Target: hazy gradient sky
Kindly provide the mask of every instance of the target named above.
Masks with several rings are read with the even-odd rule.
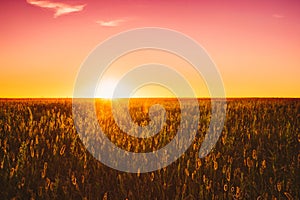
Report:
[[[218,67],[223,79],[227,97],[300,97],[300,0],[262,1],[255,0],[249,1],[196,1],[172,0],[160,1],[156,0],[88,1],[81,0],[61,1],[15,0],[17,1],[2,1],[0,9],[1,36],[0,41],[0,97],[71,97],[75,80],[81,64],[95,46],[109,37],[122,31],[135,28],[154,26],[173,29],[191,37],[204,47]],[[111,80],[119,78],[112,73]]]

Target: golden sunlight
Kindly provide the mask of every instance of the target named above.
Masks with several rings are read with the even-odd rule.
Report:
[[[147,84],[149,85],[145,85],[141,87],[140,87],[131,94],[131,97],[136,98],[150,98],[148,97],[157,98],[161,97],[170,98],[176,98],[176,96],[173,92],[166,88],[157,84]]]
[[[96,92],[95,96],[101,98],[109,99],[113,98],[113,94],[114,90],[117,85],[118,81],[112,78],[105,78],[101,80],[97,88],[96,87]]]

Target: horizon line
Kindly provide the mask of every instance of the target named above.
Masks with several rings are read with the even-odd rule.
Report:
[[[288,97],[282,96],[283,97],[277,96],[268,96],[262,97],[252,96],[254,97],[249,96],[243,97],[244,96],[224,97],[170,97],[164,96],[166,97],[120,97],[116,98],[96,97],[75,97],[77,98],[69,97],[0,97],[0,100],[7,99],[103,99],[107,100],[116,99],[194,99],[192,98],[201,99],[299,99],[300,97],[295,96],[293,97],[286,96]]]

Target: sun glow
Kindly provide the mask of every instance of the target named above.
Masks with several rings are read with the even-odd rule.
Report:
[[[95,97],[104,99],[123,98],[134,98],[153,97],[157,98],[162,97],[176,97],[176,95],[174,94],[168,89],[162,86],[155,84],[147,84],[143,86],[137,88],[128,96],[114,96],[114,90],[116,89],[118,82],[116,79],[109,77],[105,78],[104,78],[100,80],[98,86],[96,89]]]
[[[101,80],[96,90],[96,95],[94,96],[101,98],[109,99],[113,98],[113,96],[114,90],[117,85],[118,81],[112,78],[104,78],[106,79],[101,79]]]

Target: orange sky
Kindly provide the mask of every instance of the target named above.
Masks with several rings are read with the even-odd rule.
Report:
[[[66,1],[51,1],[25,0],[23,1],[6,1],[1,3],[0,14],[1,31],[0,44],[0,97],[72,97],[74,83],[81,64],[91,51],[100,43],[109,37],[122,31],[137,28],[152,26],[173,29],[191,37],[204,47],[219,69],[224,82],[227,97],[300,97],[300,1],[257,1],[228,1],[220,3],[214,0],[210,1],[150,1],[146,0],[140,1],[131,0],[123,1],[86,1],[82,0]],[[117,79],[116,71],[112,70],[107,79]],[[148,95],[145,91],[138,94]],[[186,73],[192,75],[192,70]],[[168,56],[164,55],[166,61]],[[196,80],[192,78],[192,82]]]

